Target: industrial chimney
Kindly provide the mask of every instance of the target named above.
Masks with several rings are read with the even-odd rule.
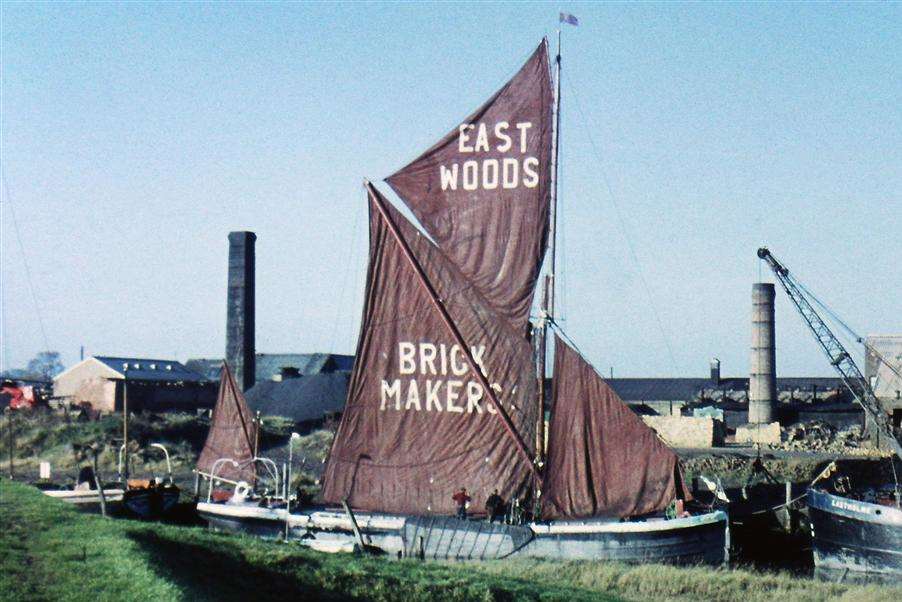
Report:
[[[716,386],[720,385],[721,379],[721,364],[719,358],[712,358],[710,365],[710,379],[712,384]]]
[[[255,248],[256,234],[248,231],[229,232],[228,284],[227,299],[226,349],[225,357],[235,376],[237,383],[243,392],[255,385]]]
[[[774,309],[775,289],[773,283],[754,283],[752,293],[752,334],[749,391],[749,411],[748,418],[749,424],[765,424],[773,422],[774,407],[777,399],[776,382],[775,326]]]

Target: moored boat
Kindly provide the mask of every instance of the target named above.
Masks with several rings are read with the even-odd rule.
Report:
[[[154,443],[150,446],[159,449],[164,453],[167,467],[167,475],[161,479],[152,476],[148,479],[129,479],[127,467],[124,480],[125,486],[122,496],[123,505],[129,513],[143,519],[158,519],[169,513],[175,506],[180,498],[181,490],[173,482],[170,458],[167,449],[162,444]],[[124,453],[125,447],[124,444],[120,454],[120,474],[122,474],[122,457],[128,455]],[[129,461],[126,456],[126,467]]]
[[[356,544],[398,555],[452,559],[501,558],[518,555],[548,558],[721,564],[730,541],[724,512],[706,512],[693,516],[677,456],[623,402],[554,322],[554,250],[545,262],[549,239],[554,241],[552,217],[557,175],[556,117],[560,90],[560,55],[556,60],[558,91],[553,89],[547,41],[543,41],[515,76],[461,124],[422,155],[386,180],[423,226],[425,235],[370,183],[365,183],[370,208],[370,252],[362,324],[346,405],[325,468],[320,508],[289,508],[286,485],[280,499],[243,490],[240,496],[214,495],[212,487],[220,479],[216,469],[203,469],[212,488],[197,510],[213,527],[293,538],[318,549],[340,550]],[[214,420],[207,446],[229,433],[245,456],[251,440],[240,403],[230,403],[233,415],[221,424]],[[554,330],[554,374],[550,420],[546,434],[545,365],[549,328]],[[547,270],[539,320],[531,322],[530,311],[543,264]],[[241,469],[233,454],[204,455],[200,464]],[[497,502],[519,510],[499,524],[483,518]]]
[[[52,486],[52,488],[45,488],[39,485],[39,489],[47,496],[81,507],[100,507],[101,503],[101,496],[99,491],[95,488],[79,488],[77,487],[69,489]],[[118,504],[122,502],[124,491],[118,487],[111,487],[105,486],[103,490],[104,500],[105,504]]]
[[[809,489],[807,496],[809,519],[811,523],[814,560],[817,570],[842,576],[849,572],[880,575],[902,581],[902,508],[860,501],[832,494],[816,489]]]
[[[726,514],[720,511],[677,519],[658,519],[630,522],[602,519],[529,523],[513,525],[444,517],[409,516],[356,512],[352,515],[365,544],[393,555],[431,559],[474,560],[500,559],[514,556],[555,559],[719,565],[728,558],[729,534]],[[350,551],[358,544],[351,518],[345,511],[331,509],[287,511],[283,508],[269,508],[252,501],[238,503],[199,502],[197,508],[198,514],[212,527],[220,531],[247,533],[274,539],[283,537],[287,526],[290,538],[310,547],[325,551]]]

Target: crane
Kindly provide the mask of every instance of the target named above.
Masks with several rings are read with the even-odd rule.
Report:
[[[802,317],[832,365],[840,375],[844,384],[871,419],[873,424],[883,436],[896,455],[902,458],[902,447],[894,434],[891,420],[851,356],[814,308],[811,301],[823,305],[795,279],[788,269],[777,260],[765,246],[757,250],[758,257],[767,263]]]

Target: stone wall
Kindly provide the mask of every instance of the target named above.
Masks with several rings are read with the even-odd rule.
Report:
[[[781,429],[778,421],[766,424],[749,424],[736,427],[735,443],[753,443],[779,445],[781,441]]]
[[[710,417],[666,416],[642,416],[643,421],[655,431],[670,447],[685,448],[706,448],[723,444],[723,423]]]

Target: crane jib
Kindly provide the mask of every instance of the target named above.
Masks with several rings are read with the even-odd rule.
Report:
[[[785,291],[806,323],[832,365],[840,375],[844,384],[859,404],[872,419],[876,427],[893,449],[896,455],[902,458],[902,446],[895,437],[890,419],[873,391],[849,353],[813,307],[804,291],[804,287],[793,278],[788,269],[773,256],[768,249],[763,247],[757,250],[758,257],[767,262]]]

